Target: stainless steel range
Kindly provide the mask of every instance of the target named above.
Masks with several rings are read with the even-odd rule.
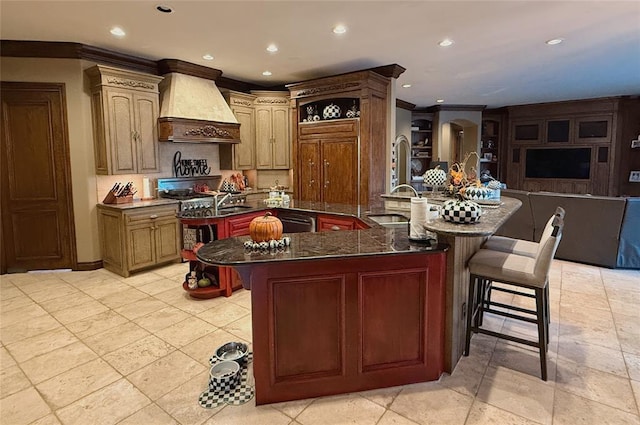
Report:
[[[158,189],[158,193],[160,197],[180,200],[180,217],[212,217],[215,213],[215,192],[220,185],[221,175],[213,175],[215,176],[158,179],[157,183]]]

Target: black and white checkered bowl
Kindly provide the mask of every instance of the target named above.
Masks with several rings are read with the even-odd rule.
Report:
[[[209,389],[218,392],[230,390],[236,386],[240,380],[241,375],[240,372],[240,365],[234,361],[223,361],[214,365],[210,370]]]
[[[479,200],[484,200],[492,198],[493,193],[492,189],[485,187],[468,187],[465,191],[465,198],[472,201]]]
[[[326,119],[333,119],[340,118],[341,114],[341,108],[338,106],[333,104],[329,104],[331,105],[326,106],[323,111],[323,118]]]
[[[449,200],[444,203],[441,209],[441,215],[444,220],[454,223],[475,223],[480,219],[482,212],[481,206],[474,202],[466,200],[461,201],[457,200]]]

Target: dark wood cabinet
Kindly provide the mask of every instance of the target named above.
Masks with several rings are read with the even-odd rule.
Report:
[[[501,134],[502,130],[502,121],[499,115],[494,116],[483,114],[481,134],[481,148],[479,153],[480,171],[488,170],[493,178],[499,180],[503,179],[499,163],[502,159],[502,147],[503,139]]]
[[[360,71],[352,73],[287,85],[291,94],[294,143],[293,142],[295,199],[303,200],[368,205],[370,200],[377,199],[385,192],[388,100],[387,92],[391,79],[372,71]]]

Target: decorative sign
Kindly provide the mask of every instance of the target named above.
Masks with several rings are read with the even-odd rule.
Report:
[[[183,177],[206,176],[210,174],[211,168],[207,164],[207,159],[182,159],[180,150],[175,152],[173,160],[174,173],[175,177]]]

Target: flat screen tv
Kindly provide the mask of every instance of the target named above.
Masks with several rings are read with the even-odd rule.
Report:
[[[576,179],[589,179],[591,158],[591,148],[529,148],[526,152],[526,161],[525,176],[528,178],[553,178]]]

